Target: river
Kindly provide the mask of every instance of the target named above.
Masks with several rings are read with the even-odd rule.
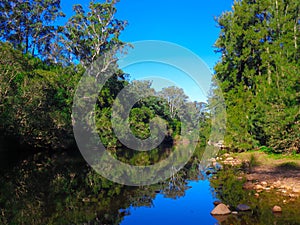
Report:
[[[209,214],[214,207],[213,202],[221,196],[219,190],[212,188],[211,178],[214,174],[207,175],[206,171],[200,171],[198,157],[193,157],[188,164],[171,179],[150,186],[136,187],[125,186],[114,183],[100,176],[91,169],[76,151],[60,152],[40,152],[20,155],[18,151],[3,146],[0,152],[1,166],[0,178],[1,182],[0,191],[0,224],[55,224],[59,225],[70,224],[87,224],[142,225],[188,224],[192,225],[239,224],[280,224],[284,225],[291,224],[299,224],[300,219],[298,213],[293,212],[280,215],[280,217],[275,217],[266,205],[262,208],[250,205],[254,209],[250,212],[236,215],[230,215],[227,220],[223,218],[219,221]],[[253,199],[248,192],[241,191],[235,180],[233,184],[229,182],[224,190],[224,200],[235,203],[252,203]]]
[[[44,152],[28,155],[24,154],[20,155],[20,150],[9,149],[5,146],[1,146],[1,193],[0,202],[3,217],[1,219],[3,224],[85,224],[120,224],[124,225],[135,224],[216,224],[217,220],[209,214],[213,207],[213,191],[205,174],[194,167],[189,170],[183,169],[176,178],[154,185],[137,188],[115,184],[97,175],[85,162],[79,155],[71,152],[53,153]]]

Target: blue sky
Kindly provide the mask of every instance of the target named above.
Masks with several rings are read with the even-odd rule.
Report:
[[[183,1],[175,0],[121,0],[117,5],[117,13],[116,18],[128,21],[128,25],[121,35],[122,41],[131,42],[146,40],[160,40],[175,43],[188,49],[200,57],[207,65],[210,70],[213,71],[213,67],[220,57],[214,51],[213,45],[219,34],[219,29],[213,17],[219,16],[222,12],[230,10],[233,0],[211,0],[207,1],[201,0],[187,0]],[[130,73],[132,79],[140,79],[142,75],[145,76],[145,70],[150,75],[159,75],[156,73],[159,67],[143,67],[140,65],[136,67],[125,68],[124,71]],[[205,101],[205,96],[201,95],[192,84],[183,79],[180,82],[191,100]],[[61,5],[68,18],[72,13],[72,4],[81,4],[85,7],[89,5],[89,0],[61,0]],[[175,75],[170,73],[165,76],[177,83]],[[154,68],[154,72],[151,74],[151,68]],[[210,80],[210,77],[205,78]]]

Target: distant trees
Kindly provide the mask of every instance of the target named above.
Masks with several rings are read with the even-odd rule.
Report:
[[[159,91],[152,89],[150,81],[133,81],[130,88],[126,96],[131,99],[133,98],[147,95],[149,97],[142,98],[135,103],[130,111],[128,123],[130,127],[130,131],[126,130],[122,122],[115,122],[114,124],[120,132],[118,132],[121,136],[126,136],[128,132],[132,132],[133,135],[141,139],[145,139],[150,137],[150,121],[155,120],[158,124],[162,125],[157,117],[163,119],[167,128],[166,142],[176,139],[180,134],[183,122],[189,132],[193,132],[199,134],[199,130],[195,129],[199,123],[206,124],[206,119],[200,121],[201,113],[206,106],[205,104],[197,102],[190,102],[182,89],[174,86],[167,87]],[[121,145],[114,133],[111,121],[112,109],[112,104],[116,102],[111,101],[108,105],[98,104],[96,108],[96,124],[102,143],[108,147],[112,147],[121,146]],[[108,92],[102,90],[98,98],[103,100],[103,96]],[[115,100],[117,94],[111,94],[111,99]],[[129,84],[123,83],[124,86],[120,85],[120,90]],[[125,100],[131,101],[125,98],[122,104],[129,104]],[[121,105],[119,109],[121,112],[123,106]],[[116,115],[113,119],[119,120]],[[113,83],[118,84],[119,80]],[[183,117],[185,121],[181,121]]]
[[[171,87],[163,88],[158,94],[167,101],[169,107],[170,113],[172,118],[175,118],[176,114],[181,108],[188,99],[188,96],[186,96],[183,90],[183,89],[172,86]]]
[[[249,1],[241,0],[234,3],[232,11],[223,13],[217,20],[220,27],[220,35],[215,44],[217,51],[222,53],[221,59],[215,67],[215,78],[220,81],[222,90],[227,106],[227,129],[226,144],[230,147],[238,149],[249,149],[257,146],[268,145],[276,151],[300,152],[299,120],[300,116],[299,106],[300,100],[300,72],[299,61],[300,53],[299,49],[300,23],[300,3],[296,0],[283,1],[279,0]]]

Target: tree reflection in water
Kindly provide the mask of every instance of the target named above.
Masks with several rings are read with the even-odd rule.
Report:
[[[176,199],[185,195],[185,191],[189,188],[187,180],[195,180],[204,179],[199,170],[199,160],[197,156],[193,157],[186,166],[168,180],[150,186],[136,187],[129,187],[114,183],[100,176],[86,164],[80,156],[63,152],[65,153],[49,153],[46,157],[45,154],[38,153],[25,159],[9,170],[5,172],[1,171],[0,204],[1,212],[0,224],[81,224],[85,223],[94,224],[120,224],[124,217],[130,213],[128,209],[130,206],[135,207],[145,206],[148,207],[153,207],[153,201],[157,194],[162,194],[167,198]],[[195,155],[199,154],[200,149],[197,149]]]

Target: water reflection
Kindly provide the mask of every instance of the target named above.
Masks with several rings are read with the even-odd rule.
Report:
[[[270,210],[269,201],[277,200],[282,201],[278,197],[274,198],[274,193],[261,194],[259,199],[255,199],[252,195],[242,189],[242,183],[236,179],[236,173],[230,170],[226,170],[217,174],[207,175],[211,177],[219,176],[218,178],[209,180],[199,164],[203,150],[197,148],[194,155],[186,166],[168,180],[150,186],[136,187],[123,186],[112,182],[100,176],[89,167],[79,154],[73,152],[53,153],[38,153],[11,164],[9,170],[0,169],[0,224],[55,224],[59,225],[70,224],[110,224],[117,225],[144,224],[202,224],[206,225],[215,224],[226,225],[235,224],[273,224],[273,222],[284,225],[291,224],[300,224],[299,207],[299,202],[293,203],[290,208],[285,208],[283,214],[279,217],[275,217]],[[210,213],[213,208],[213,201],[219,199],[233,207],[241,203],[249,204],[252,209],[250,213],[213,218]]]
[[[168,180],[154,185],[141,187],[129,187],[114,183],[101,177],[91,169],[79,155],[73,152],[49,153],[42,152],[28,157],[12,165],[8,171],[1,169],[0,204],[1,212],[0,224],[127,224],[165,224],[171,222],[175,224],[187,223],[192,224],[202,224],[201,221],[207,221],[209,225],[214,220],[209,213],[212,208],[212,197],[208,182],[199,170],[199,160],[196,156],[191,159],[187,166]],[[201,155],[199,148],[195,155]]]
[[[210,216],[210,212],[213,207],[213,198],[209,187],[209,183],[207,180],[199,181],[193,181],[187,182],[186,188],[184,192],[179,192],[180,197],[175,194],[165,193],[167,194],[162,193],[157,195],[152,201],[150,206],[137,207],[131,206],[129,208],[129,215],[125,217],[121,224],[123,225],[140,224],[146,225],[161,224],[163,225],[168,224],[215,224],[216,220]]]
[[[224,203],[228,205],[232,211],[237,211],[237,204],[245,204],[249,206],[251,210],[246,212],[240,212],[236,215],[231,214],[223,217],[216,217],[218,220],[220,225],[243,225],[247,224],[252,225],[268,225],[272,224],[281,225],[296,225],[300,224],[300,213],[299,215],[300,198],[297,199],[293,199],[288,196],[285,196],[275,190],[266,191],[259,193],[259,197],[255,196],[256,192],[252,190],[245,190],[243,187],[245,180],[237,178],[243,173],[241,168],[237,167],[225,166],[224,169],[212,177],[210,185],[215,189],[214,195]],[[282,206],[283,210],[281,214],[275,214],[271,211],[274,205],[278,205]]]
[[[274,197],[277,193],[261,193],[259,198],[254,198],[253,193],[243,190],[243,181],[236,178],[237,171],[230,169],[223,170],[216,175],[213,170],[209,173],[204,173],[199,161],[204,151],[198,147],[193,156],[185,167],[165,181],[150,186],[136,187],[123,186],[112,182],[100,176],[88,166],[79,154],[73,151],[58,153],[44,152],[19,158],[14,156],[14,152],[10,152],[11,158],[6,155],[7,162],[6,166],[1,165],[0,174],[0,224],[55,224],[59,225],[70,224],[111,224],[115,225],[144,224],[203,224],[208,225],[218,224],[223,225],[238,224],[242,225],[247,224],[251,225],[266,224],[299,224],[300,218],[298,210],[300,202],[296,201],[289,206],[285,206],[282,214],[278,217],[272,214],[270,206],[283,201],[279,196]],[[233,211],[237,204],[244,203],[251,207],[252,212],[236,215],[229,215],[225,217],[213,217],[209,214],[213,208],[213,202],[217,199],[230,205]],[[161,151],[159,149],[155,152],[162,155],[157,157],[153,155],[149,158],[159,159],[164,154],[170,154],[170,149]],[[213,178],[218,178],[208,180],[207,176]],[[1,153],[6,154],[7,151]]]

